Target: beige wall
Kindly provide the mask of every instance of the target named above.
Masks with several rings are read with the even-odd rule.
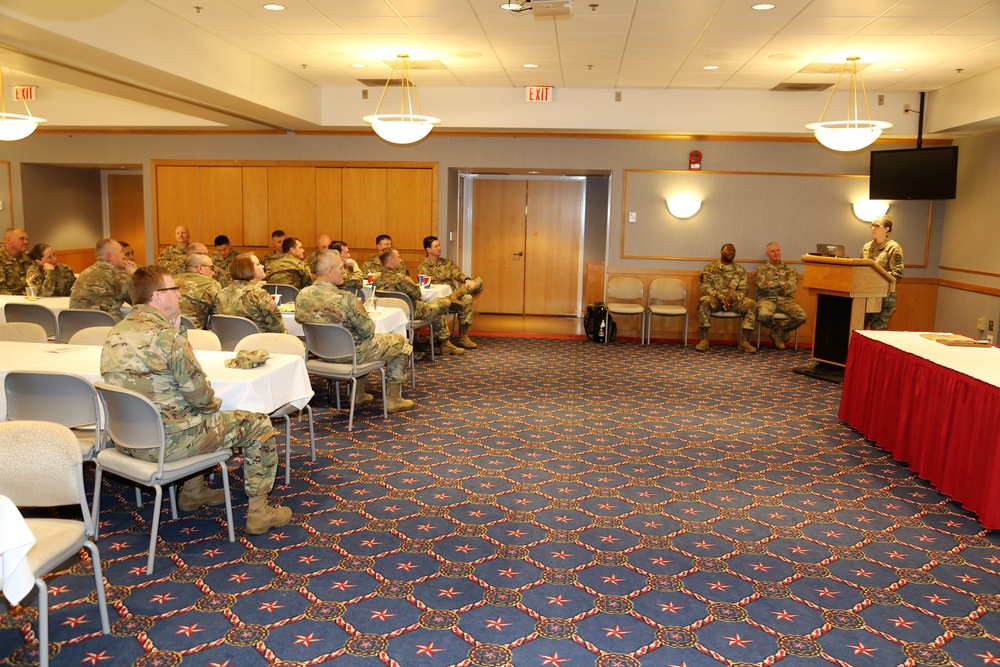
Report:
[[[37,164],[22,164],[19,169],[21,178],[21,195],[18,199],[23,203],[23,226],[28,233],[31,246],[41,242],[54,247],[57,251],[84,248],[92,249],[95,243],[103,234],[103,213],[100,172],[95,169],[70,168]]]

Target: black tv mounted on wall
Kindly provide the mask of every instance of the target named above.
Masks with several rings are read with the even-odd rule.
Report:
[[[958,156],[958,146],[913,149],[870,151],[870,187],[869,198],[873,200],[954,199],[956,195]]]

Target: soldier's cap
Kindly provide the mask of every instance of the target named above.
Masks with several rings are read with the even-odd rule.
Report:
[[[225,360],[225,367],[232,368],[248,369],[255,368],[265,363],[269,357],[268,351],[263,349],[253,350],[254,351],[244,350],[238,352],[236,358]]]

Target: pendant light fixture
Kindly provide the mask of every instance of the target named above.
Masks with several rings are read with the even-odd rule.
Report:
[[[411,70],[409,66],[409,54],[398,54],[395,62],[378,103],[375,114],[363,117],[364,121],[371,124],[377,135],[388,142],[402,145],[411,144],[424,139],[441,119],[421,114],[415,84],[412,80]],[[381,113],[381,107],[398,69],[401,78],[399,86],[401,90],[400,113]]]
[[[3,72],[4,67],[0,66],[0,141],[15,141],[23,139],[33,133],[39,123],[47,122],[46,119],[32,116],[26,100],[22,100],[26,115],[7,113],[6,108],[6,87],[4,83]],[[10,70],[11,77],[16,85],[18,85],[12,69]]]
[[[884,129],[892,127],[892,123],[872,120],[863,80],[857,66],[859,57],[852,56],[847,58],[833,89],[821,114],[819,122],[807,124],[806,128],[814,131],[815,138],[823,145],[835,151],[848,152],[856,151],[869,146],[876,141]],[[824,116],[835,94],[848,65],[850,65],[850,84],[847,120],[823,121]],[[859,106],[858,85],[859,81],[861,86],[861,94],[867,114],[867,120],[859,118]]]

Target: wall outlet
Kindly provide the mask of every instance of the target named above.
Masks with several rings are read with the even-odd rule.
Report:
[[[628,222],[633,223],[637,222],[637,213],[635,212],[629,212],[628,215]]]
[[[978,317],[976,323],[977,330],[982,331],[987,331],[987,317]]]

